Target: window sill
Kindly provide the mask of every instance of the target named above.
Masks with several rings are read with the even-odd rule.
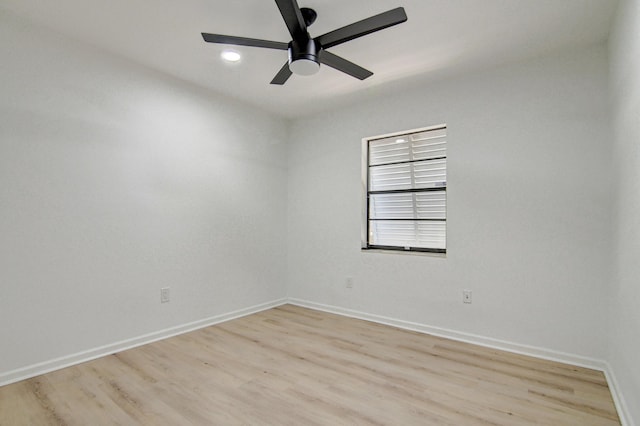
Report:
[[[400,255],[406,255],[421,256],[441,258],[447,258],[447,253],[434,252],[422,251],[398,250],[391,249],[371,248],[362,247],[360,252],[367,253],[384,253]]]

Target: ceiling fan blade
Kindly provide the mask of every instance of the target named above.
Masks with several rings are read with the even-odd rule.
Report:
[[[323,48],[328,48],[383,29],[405,22],[408,18],[403,7],[398,8],[387,11],[335,30],[315,38]]]
[[[341,57],[326,51],[322,50],[320,56],[320,61],[324,64],[361,80],[363,80],[373,75],[372,72],[353,63]]]
[[[284,50],[288,50],[288,45],[287,43],[256,39],[223,35],[202,33],[203,38],[206,42],[223,44],[247,46]]]
[[[277,5],[289,31],[293,40],[300,40],[308,37],[307,28],[306,24],[296,0],[275,0]]]
[[[289,63],[288,60],[276,75],[271,82],[271,84],[279,85],[283,85],[289,78],[292,74],[292,73],[289,68]]]

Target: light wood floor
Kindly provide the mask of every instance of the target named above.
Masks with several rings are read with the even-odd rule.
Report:
[[[7,425],[220,425],[341,425],[364,424],[404,425],[619,425],[618,419],[606,381],[601,372],[513,354],[292,306],[286,305],[277,308],[113,355],[0,388],[0,425]]]

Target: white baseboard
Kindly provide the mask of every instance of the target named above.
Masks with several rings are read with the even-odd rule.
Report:
[[[288,303],[286,298],[277,300],[218,315],[208,318],[158,331],[118,342],[32,365],[0,374],[0,386],[16,382],[81,363],[167,338],[199,329],[276,307]]]
[[[628,407],[624,398],[613,370],[611,366],[608,362],[605,362],[606,367],[604,373],[608,383],[622,426],[634,426],[635,424]]]
[[[348,309],[294,298],[289,298],[289,303],[295,305],[355,318],[361,319],[409,330],[415,331],[490,348],[497,349],[519,354],[526,355],[548,360],[560,362],[601,371],[605,371],[606,363],[600,360],[580,356],[544,348],[520,344],[486,337],[479,335],[426,325]]]

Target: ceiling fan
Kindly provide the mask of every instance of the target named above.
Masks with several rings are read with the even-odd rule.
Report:
[[[407,18],[404,8],[399,7],[365,19],[313,38],[309,35],[308,27],[314,23],[318,14],[312,9],[299,7],[296,0],[275,0],[291,36],[292,40],[288,43],[249,38],[215,34],[201,33],[206,42],[224,44],[259,47],[288,51],[289,59],[272,80],[270,84],[283,85],[293,73],[300,75],[312,75],[319,71],[321,63],[329,66],[361,80],[371,77],[372,72],[326,50],[326,49],[374,32],[405,22]]]

